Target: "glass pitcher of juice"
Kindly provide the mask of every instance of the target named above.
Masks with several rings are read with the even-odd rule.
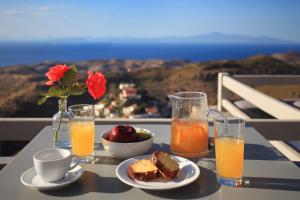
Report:
[[[205,156],[208,152],[208,127],[207,112],[208,114],[207,95],[202,92],[181,92],[168,96],[172,103],[172,111],[171,134],[171,150],[174,154],[185,157],[200,157]]]

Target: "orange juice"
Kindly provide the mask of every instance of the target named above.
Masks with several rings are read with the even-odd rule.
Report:
[[[244,149],[244,140],[236,138],[230,137],[217,137],[219,138],[215,138],[215,145],[217,174],[222,177],[229,178],[240,178],[242,175],[243,171]]]
[[[90,156],[93,154],[94,148],[94,133],[95,127],[94,122],[85,122],[79,121],[81,122],[76,122],[72,121],[71,123],[70,121],[70,134],[71,138],[72,150],[73,154],[81,157]]]
[[[208,126],[207,122],[194,121],[182,120],[174,119],[176,120],[172,120],[171,146],[171,148],[172,152],[178,155],[189,157],[193,157],[202,156],[206,154],[208,150]]]

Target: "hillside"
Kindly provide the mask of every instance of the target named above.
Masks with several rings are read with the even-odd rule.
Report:
[[[206,92],[208,95],[209,105],[216,104],[217,84],[217,72],[228,72],[232,74],[300,74],[300,64],[299,66],[300,55],[296,53],[290,53],[288,54],[278,54],[271,56],[266,56],[260,55],[243,60],[229,61],[198,62],[178,61],[150,60],[143,61],[135,60],[96,60],[83,62],[65,63],[69,65],[76,65],[82,77],[88,70],[101,71],[107,76],[108,82],[108,88],[116,88],[120,82],[124,82],[135,83],[139,91],[145,91],[148,97],[154,100],[159,104],[164,105],[168,102],[167,95],[175,92],[192,90]],[[57,103],[55,99],[51,100],[42,106],[37,106],[36,102],[41,92],[48,88],[44,85],[47,77],[43,76],[47,69],[57,63],[48,62],[30,66],[25,65],[21,65],[5,67],[0,68],[0,117],[51,117],[57,110]],[[82,103],[96,103],[87,94],[80,97],[73,97],[69,100],[69,104]],[[294,97],[300,97],[300,90],[293,93]]]
[[[122,81],[131,81],[142,87],[149,92],[150,95],[159,99],[162,101],[165,99],[167,94],[182,91],[202,91],[208,93],[208,100],[210,105],[216,104],[217,84],[217,76],[218,72],[228,72],[231,74],[300,74],[300,66],[296,65],[291,65],[273,58],[265,56],[258,56],[256,57],[252,57],[245,60],[237,61],[218,61],[202,63],[189,63],[181,67],[171,68],[164,68],[166,67],[148,69],[141,71],[129,73],[122,73],[112,74],[109,76],[110,82],[115,83]]]

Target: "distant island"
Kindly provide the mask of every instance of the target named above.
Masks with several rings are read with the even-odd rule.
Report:
[[[140,38],[136,37],[81,37],[56,38],[32,39],[28,39],[29,42],[37,41],[38,42],[68,43],[114,43],[118,44],[122,43],[133,44],[143,44],[148,43],[152,44],[163,43],[186,44],[258,44],[262,45],[273,44],[300,44],[300,42],[276,38],[262,35],[260,36],[251,36],[233,33],[210,32],[205,34],[188,36],[175,36],[153,37],[149,38],[141,37]],[[8,42],[6,40],[0,42]]]
[[[170,117],[170,105],[166,95],[176,92],[193,90],[206,92],[208,95],[209,104],[212,105],[216,104],[217,85],[217,76],[218,72],[228,72],[232,74],[300,74],[300,53],[291,52],[284,54],[274,54],[270,56],[259,55],[242,60],[228,60],[205,62],[195,62],[180,60],[162,60],[158,59],[146,60],[114,59],[107,59],[73,62],[65,62],[71,66],[76,65],[81,75],[85,74],[88,70],[101,71],[107,76],[108,82],[108,91],[106,97],[99,102],[93,101],[87,94],[79,97],[73,97],[69,99],[69,105],[77,103],[90,103],[97,104],[99,109],[99,116],[106,117]],[[36,105],[39,94],[47,89],[45,85],[46,79],[44,75],[48,68],[58,63],[49,61],[38,64],[30,65],[17,65],[0,68],[0,117],[51,117],[57,110],[57,103],[54,99],[41,106]],[[289,94],[294,98],[300,98],[300,88],[296,86],[296,90]],[[277,86],[269,92],[276,96]]]

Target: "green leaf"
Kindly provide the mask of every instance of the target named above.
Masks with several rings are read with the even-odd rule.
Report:
[[[77,84],[73,86],[68,92],[69,95],[78,96],[78,95],[82,95],[85,91],[84,87],[83,87],[78,84]]]
[[[77,70],[76,67],[73,67],[65,73],[63,78],[62,79],[62,84],[67,87],[70,87],[74,85],[76,81]]]
[[[43,94],[45,96],[54,97],[58,97],[65,96],[68,91],[68,89],[61,88],[57,87],[54,86],[54,87],[49,88],[48,92]]]
[[[45,96],[41,98],[37,103],[39,105],[41,105],[46,102],[49,97],[50,96]]]
[[[53,86],[48,89],[48,93],[51,93],[57,91],[55,90],[60,90],[60,87],[56,85],[54,86]]]

